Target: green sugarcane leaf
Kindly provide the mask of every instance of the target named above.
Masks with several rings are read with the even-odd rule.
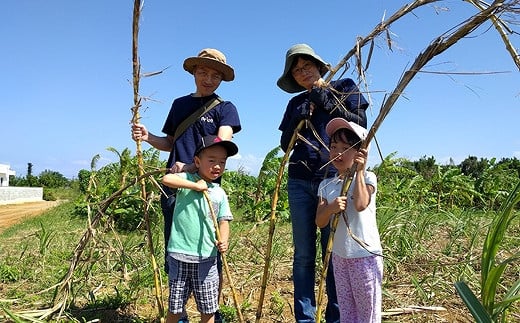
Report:
[[[485,309],[465,282],[460,281],[455,283],[455,287],[457,292],[468,308],[470,312],[475,319],[479,323],[493,323],[489,314]]]
[[[482,289],[481,293],[482,301],[483,306],[490,312],[493,310],[495,297],[496,295],[496,290],[500,282],[503,273],[506,268],[507,262],[504,262],[499,265],[495,267],[491,268],[488,274],[487,279],[482,285]]]
[[[509,289],[504,296],[504,299],[501,301],[496,303],[494,307],[494,311],[493,315],[498,317],[501,313],[505,312],[513,303],[520,300],[520,280],[517,280]]]
[[[2,306],[2,310],[16,323],[22,323],[25,321],[20,320],[17,316],[6,308]]]
[[[481,278],[484,283],[487,279],[489,272],[493,266],[498,249],[509,226],[511,221],[519,214],[513,212],[515,205],[520,202],[520,181],[513,190],[509,195],[502,207],[499,215],[494,218],[488,230],[484,244],[483,249],[481,263],[482,272],[481,273]]]
[[[505,298],[507,298],[519,295],[520,291],[520,279],[519,279],[508,289],[505,295]]]
[[[517,296],[510,298],[505,299],[502,301],[495,304],[494,310],[493,317],[497,318],[501,315],[515,302],[519,300],[520,300],[520,295],[517,295]]]

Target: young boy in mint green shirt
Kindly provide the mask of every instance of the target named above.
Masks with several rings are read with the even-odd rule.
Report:
[[[225,253],[228,249],[229,229],[229,223],[233,218],[229,205],[226,193],[219,185],[212,182],[223,174],[227,158],[234,155],[238,152],[238,147],[231,141],[223,140],[216,136],[206,136],[200,139],[194,160],[198,171],[194,173],[171,173],[164,176],[162,182],[166,186],[178,189],[173,215],[171,233],[167,247],[168,255],[167,259],[169,271],[169,307],[166,322],[177,323],[183,313],[189,296],[193,292],[198,311],[201,313],[201,322],[214,322],[214,314],[218,310],[219,278],[217,267],[217,252]],[[217,242],[213,216],[204,192],[208,193],[219,230],[220,238]]]

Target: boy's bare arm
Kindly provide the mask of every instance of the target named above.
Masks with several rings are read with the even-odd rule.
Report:
[[[171,173],[165,175],[162,180],[162,183],[167,186],[173,188],[184,188],[193,190],[198,191],[204,191],[208,189],[207,183],[202,178],[196,182],[191,181],[182,177],[175,173]]]
[[[218,241],[217,242],[217,247],[221,253],[225,252],[228,250],[229,244],[229,240],[230,228],[229,221],[225,220],[220,220],[219,223],[220,240]]]

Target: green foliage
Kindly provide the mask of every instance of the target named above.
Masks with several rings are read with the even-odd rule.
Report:
[[[55,188],[64,187],[68,185],[69,184],[69,180],[63,176],[63,175],[56,171],[46,170],[45,170],[39,174],[39,184],[44,187],[51,188]]]
[[[520,162],[517,158],[503,160],[497,163],[495,159],[489,161],[484,159],[478,160],[474,157],[469,157],[458,165],[437,165],[433,157],[428,158],[424,157],[414,163],[405,159],[394,158],[395,152],[385,158],[381,164],[375,166],[374,170],[378,176],[378,205],[389,206],[395,206],[428,209],[434,206],[438,210],[445,210],[475,208],[497,210],[505,201],[509,191],[513,189],[520,173]]]
[[[428,208],[435,203],[429,190],[428,182],[419,174],[414,170],[414,166],[407,160],[394,158],[395,153],[387,156],[380,165],[376,166],[373,171],[378,175],[378,198],[377,202],[379,206],[399,206],[399,208],[414,208],[418,206],[421,208]]]
[[[269,211],[262,219],[268,219],[272,205],[272,199],[276,189],[277,181],[280,181],[280,186],[278,192],[278,200],[276,205],[277,219],[283,221],[289,221],[287,185],[287,173],[286,168],[280,170],[282,160],[284,156],[279,156],[280,146],[273,149],[266,155],[259,173],[256,191],[256,201],[258,205]]]
[[[43,200],[48,201],[55,201],[57,200],[57,196],[55,195],[53,190],[45,188],[43,188],[43,197],[42,195]]]
[[[74,180],[69,183],[70,185],[66,187],[60,188],[50,189],[44,189],[44,193],[45,191],[46,190],[50,192],[57,200],[67,200],[71,201],[83,196],[79,190],[77,180]]]
[[[32,165],[33,164],[29,163],[28,171],[28,175],[26,177],[22,177],[10,176],[10,186],[27,187],[35,187],[39,186],[44,187],[44,196],[45,194],[45,189],[55,189],[69,187],[72,182],[60,173],[56,171],[49,170],[45,170],[38,175],[40,176],[34,176],[32,173]],[[52,194],[53,193],[49,193],[49,198],[51,198]],[[43,200],[51,200],[53,199],[45,199],[45,195]]]
[[[79,216],[84,216],[88,214],[88,210],[95,211],[101,201],[105,200],[114,193],[124,187],[132,180],[138,177],[137,156],[131,156],[131,152],[127,148],[120,152],[113,148],[106,148],[118,156],[119,161],[115,163],[111,163],[106,165],[100,169],[96,170],[97,161],[99,160],[99,154],[93,157],[90,171],[84,170],[80,171],[78,175],[80,184],[80,189],[86,193],[86,200],[81,201],[77,201],[74,213]],[[141,198],[141,192],[138,184],[132,186],[124,191],[121,195],[110,204],[108,209],[105,214],[106,220],[120,230],[134,230],[138,228],[143,220],[143,202]],[[152,206],[149,213],[152,220],[157,219],[160,213],[159,198],[161,197],[156,193],[158,190],[154,184],[161,180],[157,175],[153,181],[145,178],[146,192],[150,193],[149,199]],[[159,151],[151,147],[150,149],[142,152],[144,168],[148,170],[154,170],[164,168],[164,162],[159,159]]]
[[[466,176],[462,175],[459,168],[452,166],[441,167],[437,165],[434,169],[435,169],[429,180],[430,186],[430,192],[435,195],[437,208],[439,211],[443,206],[443,201],[451,210],[455,205],[455,201],[457,198],[457,205],[464,207],[472,206],[472,200],[476,193],[473,189],[473,183]]]
[[[476,236],[479,248],[493,212],[438,212],[434,207],[429,210],[398,209],[394,206],[378,210],[385,256],[384,308],[394,307],[398,304],[420,304],[426,306],[444,305],[452,313],[461,313],[460,304],[453,296],[453,290],[448,287],[455,281],[468,280],[473,287],[479,278],[480,260],[473,251]],[[70,320],[75,318],[81,322],[99,320],[103,322],[153,322],[158,318],[145,315],[156,315],[152,293],[153,275],[142,231],[118,232],[97,227],[94,238],[88,245],[74,273],[72,301],[65,312]],[[61,204],[50,212],[0,233],[0,277],[6,280],[2,286],[2,298],[18,299],[17,303],[9,303],[11,312],[51,306],[53,287],[67,272],[71,255],[87,226],[84,218],[71,217],[73,202]],[[238,291],[243,300],[242,313],[249,318],[254,316],[256,302],[254,298],[263,266],[263,253],[268,232],[268,225],[238,220],[232,222],[231,246],[227,258]],[[288,313],[292,299],[290,276],[292,249],[290,241],[291,225],[283,222],[278,224],[274,241],[267,308],[265,321],[278,322],[290,320]],[[228,305],[221,306],[229,322],[236,322],[236,311],[231,304],[229,286],[225,283],[222,298]],[[156,257],[162,269],[162,224],[152,225]],[[42,224],[48,233],[55,232],[43,256],[39,251],[42,234]],[[431,322],[437,314],[430,314],[423,320],[403,316],[402,321]],[[507,250],[518,250],[517,243]],[[163,275],[163,286],[167,286],[167,278]],[[515,222],[512,229],[519,231]],[[403,293],[407,294],[406,298],[399,299]],[[507,277],[517,277],[514,272]],[[512,243],[518,242],[512,237]]]
[[[518,182],[519,162],[516,158],[500,160],[476,160],[470,157],[459,165],[437,165],[434,158],[423,157],[417,163],[391,155],[373,169],[378,176],[378,223],[386,254],[385,265],[386,279],[391,282],[405,275],[414,290],[412,294],[422,303],[441,302],[447,283],[469,279],[473,286],[480,269],[487,272],[481,292],[486,310],[491,305],[493,318],[503,317],[519,298],[520,281],[507,271],[518,262],[518,251],[513,251],[511,255],[489,247],[486,261],[492,266],[476,263],[475,249],[480,246],[483,228],[487,228],[488,218],[509,200],[508,190]],[[61,216],[41,223],[33,222],[39,229],[32,228],[26,239],[20,239],[18,251],[4,252],[0,246],[0,282],[34,282],[39,288],[51,286],[66,272],[67,261],[74,247],[61,242],[62,236],[72,235],[76,243],[79,229],[57,227],[73,213],[82,217],[73,219],[79,222],[99,209],[99,203],[138,177],[137,159],[126,149],[120,152],[110,147],[109,150],[118,156],[118,161],[97,169],[98,155],[93,158],[90,170],[80,170],[77,181],[72,181],[61,189],[47,188],[43,190],[60,197],[70,192],[69,200],[74,201]],[[139,299],[139,291],[153,286],[153,275],[143,254],[142,232],[134,230],[141,227],[143,219],[143,205],[139,183],[128,188],[110,204],[103,217],[102,225],[96,229],[95,241],[84,254],[85,265],[77,269],[79,279],[75,281],[75,298],[90,295],[85,305],[94,308],[123,307]],[[281,158],[278,146],[266,155],[258,176],[254,177],[241,170],[224,172],[222,186],[228,194],[232,210],[237,215],[232,227],[234,233],[227,260],[234,265],[246,262],[248,271],[241,271],[245,282],[257,281],[267,232],[255,233],[248,225],[260,226],[270,213],[272,200],[277,183]],[[287,174],[285,168],[282,173],[276,213],[279,223],[277,234],[284,230],[283,239],[274,239],[272,274],[285,269],[291,254],[290,226],[285,227],[288,221]],[[145,181],[155,234],[157,259],[162,259],[162,227],[157,220],[160,216],[158,189],[149,177]],[[142,153],[146,172],[164,167],[157,150],[151,149]],[[5,293],[11,297],[20,298],[30,304],[35,291],[18,288]],[[282,295],[271,294],[271,315],[277,315],[285,310]],[[109,280],[115,277],[118,282],[111,283],[116,292],[104,290],[101,294],[93,293],[100,280]],[[487,241],[486,246],[507,240],[506,234],[497,229],[493,241]],[[224,306],[222,310],[228,314],[228,321],[236,320],[236,309]],[[85,195],[76,200],[72,184]],[[518,203],[509,203],[511,215],[518,209]],[[41,270],[44,266],[49,274],[42,283]],[[250,310],[251,303],[246,300],[242,308],[246,312]],[[518,250],[516,245],[499,247],[505,250]],[[413,266],[412,272],[402,272],[405,265]],[[493,223],[490,228],[503,226],[503,222]],[[48,177],[60,177],[49,170]],[[160,182],[161,173],[153,180]],[[32,176],[32,183],[41,179]]]
[[[13,187],[21,187],[28,186],[24,177],[16,176],[12,176],[12,174],[9,178],[9,185]]]
[[[274,291],[271,296],[271,300],[270,298],[271,303],[270,310],[278,317],[280,317],[283,313],[283,312],[285,305],[285,301],[278,291]]]
[[[396,153],[392,153],[373,169],[378,176],[378,206],[399,206],[399,208],[448,210],[473,208],[497,210],[504,202],[520,175],[520,161],[516,158],[504,158],[498,162],[494,159],[479,159],[471,155],[458,165],[438,165],[433,157],[422,156],[418,161],[410,161],[404,158],[395,158]],[[94,206],[138,176],[137,159],[127,148],[120,152],[111,147],[106,149],[117,155],[119,161],[105,166],[98,170],[97,165],[101,155],[94,156],[91,162],[91,170],[79,170],[77,180],[69,181],[58,172],[46,170],[37,177],[32,175],[32,164],[28,163],[30,172],[27,178],[11,177],[10,186],[27,186],[44,185],[44,200],[75,199],[76,194],[72,194],[68,197],[62,197],[65,191],[57,192],[57,185],[61,190],[74,186],[70,192],[79,191],[88,197],[77,202],[75,214],[83,216],[87,215],[88,206]],[[250,175],[241,169],[224,172],[222,185],[227,193],[236,216],[254,222],[259,222],[269,218],[281,160],[280,148],[276,147],[267,154],[257,177]],[[126,230],[132,230],[140,225],[142,218],[142,205],[139,188],[131,188],[128,195],[124,195],[110,206],[108,218],[113,218],[116,226]],[[282,175],[276,208],[277,220],[289,221],[289,212],[287,190],[287,173],[285,168]],[[153,148],[142,152],[145,171],[163,168],[166,162],[159,160],[159,151]],[[146,187],[152,207],[152,220],[159,215],[159,189],[149,180],[145,180]],[[153,176],[156,182],[160,182],[160,176]]]
[[[222,186],[229,198],[230,203],[237,212],[242,215],[242,219],[249,221],[256,222],[262,221],[269,217],[271,209],[272,200],[276,185],[277,177],[282,157],[277,156],[280,150],[278,146],[267,154],[264,160],[258,176],[256,178],[240,170],[236,171],[226,171],[223,176]],[[289,218],[286,186],[287,182],[286,172],[284,172],[277,205],[277,212],[278,218],[282,221],[288,221]]]
[[[435,226],[443,214],[431,212],[425,212],[421,210],[416,210],[405,208],[399,209],[388,207],[380,207],[377,214],[378,220],[378,225],[382,243],[385,247],[389,251],[400,259],[414,258],[418,254],[424,252],[424,247],[422,241],[430,239],[431,235],[435,232]]]
[[[474,316],[478,320],[482,315],[479,305],[485,310],[486,314],[496,322],[507,322],[507,312],[514,302],[520,300],[520,279],[513,282],[510,288],[506,290],[501,301],[497,302],[498,290],[501,286],[504,286],[503,277],[507,267],[520,261],[520,253],[513,254],[512,256],[498,258],[498,254],[506,233],[512,222],[519,215],[515,211],[515,207],[520,201],[520,181],[518,181],[515,188],[509,195],[500,212],[494,218],[489,228],[483,245],[481,261],[481,296],[482,304],[476,302],[476,298],[471,291],[464,283],[460,283],[456,286],[459,293]]]
[[[28,163],[27,172],[27,178],[26,176],[27,181],[27,185],[30,187],[35,186],[37,185],[36,180],[37,182],[37,178],[34,176],[32,171],[33,165],[32,163]]]
[[[102,295],[101,297],[97,297],[93,291],[89,291],[88,303],[85,309],[98,309],[102,308],[104,309],[108,308],[113,309],[121,308],[125,306],[131,302],[131,299],[124,295],[125,294],[120,292],[116,285],[114,288],[115,293]]]
[[[90,172],[87,170],[83,169],[78,172],[78,176],[79,188],[82,193],[85,194],[88,192],[89,182],[90,176]]]
[[[255,203],[254,190],[253,190],[256,184],[256,178],[240,169],[236,171],[226,171],[223,175],[221,184],[227,195],[230,204],[233,210],[244,215],[245,218],[249,218],[249,215],[253,212]]]
[[[20,277],[20,273],[16,266],[12,266],[2,263],[0,263],[0,281],[1,283],[5,283],[16,282]]]
[[[413,162],[414,167],[415,169],[423,178],[428,179],[432,178],[437,172],[437,165],[434,157],[433,156],[429,157],[423,156],[417,161]]]
[[[462,161],[460,165],[461,171],[464,175],[469,176],[474,179],[479,179],[487,168],[489,168],[490,163],[487,159],[483,158],[479,159],[474,156],[470,156],[463,161]]]
[[[520,180],[517,184],[502,207],[499,215],[494,218],[488,230],[484,244],[482,253],[481,266],[481,282],[482,290],[481,292],[482,302],[487,311],[491,314],[494,319],[497,319],[504,315],[511,303],[518,299],[519,291],[518,287],[520,280],[513,284],[513,289],[508,292],[508,297],[499,303],[495,303],[497,288],[501,284],[502,275],[509,264],[516,263],[520,260],[520,254],[516,254],[505,259],[498,259],[497,256],[499,249],[512,220],[519,214],[513,211],[515,207],[520,201]]]
[[[483,207],[496,210],[506,201],[509,192],[513,189],[519,179],[518,170],[511,166],[515,164],[513,161],[518,159],[511,160],[508,164],[507,162],[496,163],[496,159],[492,159],[489,164],[489,167],[484,170],[479,178],[475,182],[475,190],[479,192],[482,196],[484,203]]]
[[[225,304],[220,306],[219,311],[221,315],[225,322],[235,322],[238,318],[238,316],[236,308],[232,306],[226,305]]]
[[[138,198],[141,193],[137,186],[129,189],[122,193],[121,197],[111,204],[107,211],[110,216],[111,222],[113,222],[119,230],[134,230],[140,227],[140,225],[143,221],[142,204],[143,204],[142,200]],[[148,211],[153,217],[153,219],[157,219],[160,213],[159,203],[155,202]]]
[[[36,234],[39,239],[38,250],[39,250],[39,254],[43,256],[46,252],[50,245],[54,236],[55,236],[55,232],[51,230],[47,230],[43,223],[40,222],[40,230]]]

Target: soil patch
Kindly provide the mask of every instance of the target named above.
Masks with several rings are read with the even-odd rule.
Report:
[[[41,214],[45,211],[54,206],[58,205],[62,201],[39,201],[35,202],[32,202],[9,204],[0,205],[0,232],[12,225],[22,222],[27,218],[36,216]]]

